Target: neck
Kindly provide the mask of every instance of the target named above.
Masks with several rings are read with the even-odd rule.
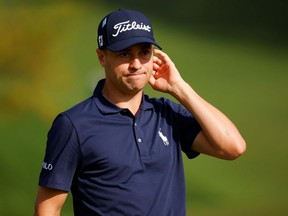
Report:
[[[121,108],[129,109],[131,113],[135,116],[137,112],[138,111],[142,100],[143,94],[143,90],[133,94],[126,94],[120,93],[116,91],[110,91],[108,87],[105,84],[102,91],[102,92],[105,97],[111,102],[117,106]]]

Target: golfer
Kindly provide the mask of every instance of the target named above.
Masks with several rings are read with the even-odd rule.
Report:
[[[152,25],[145,15],[136,11],[120,9],[109,14],[103,18],[98,27],[98,43],[97,54],[99,62],[102,66],[106,77],[99,81],[92,96],[60,114],[56,117],[48,134],[45,156],[39,180],[39,188],[35,205],[35,216],[58,216],[70,190],[73,197],[74,215],[79,216],[147,216],[186,216],[186,199],[182,151],[190,159],[197,157],[201,153],[218,158],[230,160],[235,159],[244,153],[246,145],[244,140],[233,123],[221,112],[198,95],[193,89],[183,78],[167,54],[162,51],[160,45],[154,40]],[[174,97],[177,103],[165,98],[152,98],[142,92],[146,85],[150,85],[154,90],[166,93]]]

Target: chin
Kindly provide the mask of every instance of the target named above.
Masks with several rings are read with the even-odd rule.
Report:
[[[137,80],[133,80],[133,81],[128,83],[128,84],[132,89],[137,90],[141,90],[145,87],[148,82],[147,80],[139,79]]]

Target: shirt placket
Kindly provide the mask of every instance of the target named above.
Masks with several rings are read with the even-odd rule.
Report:
[[[145,140],[144,134],[140,123],[139,122],[139,118],[134,118],[133,127],[135,140],[139,150],[140,155],[143,156],[148,156],[148,149]]]

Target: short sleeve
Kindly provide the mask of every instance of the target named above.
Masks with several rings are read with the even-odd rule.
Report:
[[[64,113],[58,115],[54,121],[51,128],[48,133],[45,155],[39,179],[39,185],[51,188],[60,190],[69,191],[72,183],[74,174],[77,168],[79,159],[79,152],[80,154],[78,138],[76,131],[68,117]]]
[[[180,106],[177,116],[177,124],[182,151],[186,154],[189,159],[191,159],[197,157],[200,153],[197,152],[192,150],[192,145],[196,137],[201,130],[201,127],[197,121],[192,115],[191,113],[187,111],[184,107]]]

